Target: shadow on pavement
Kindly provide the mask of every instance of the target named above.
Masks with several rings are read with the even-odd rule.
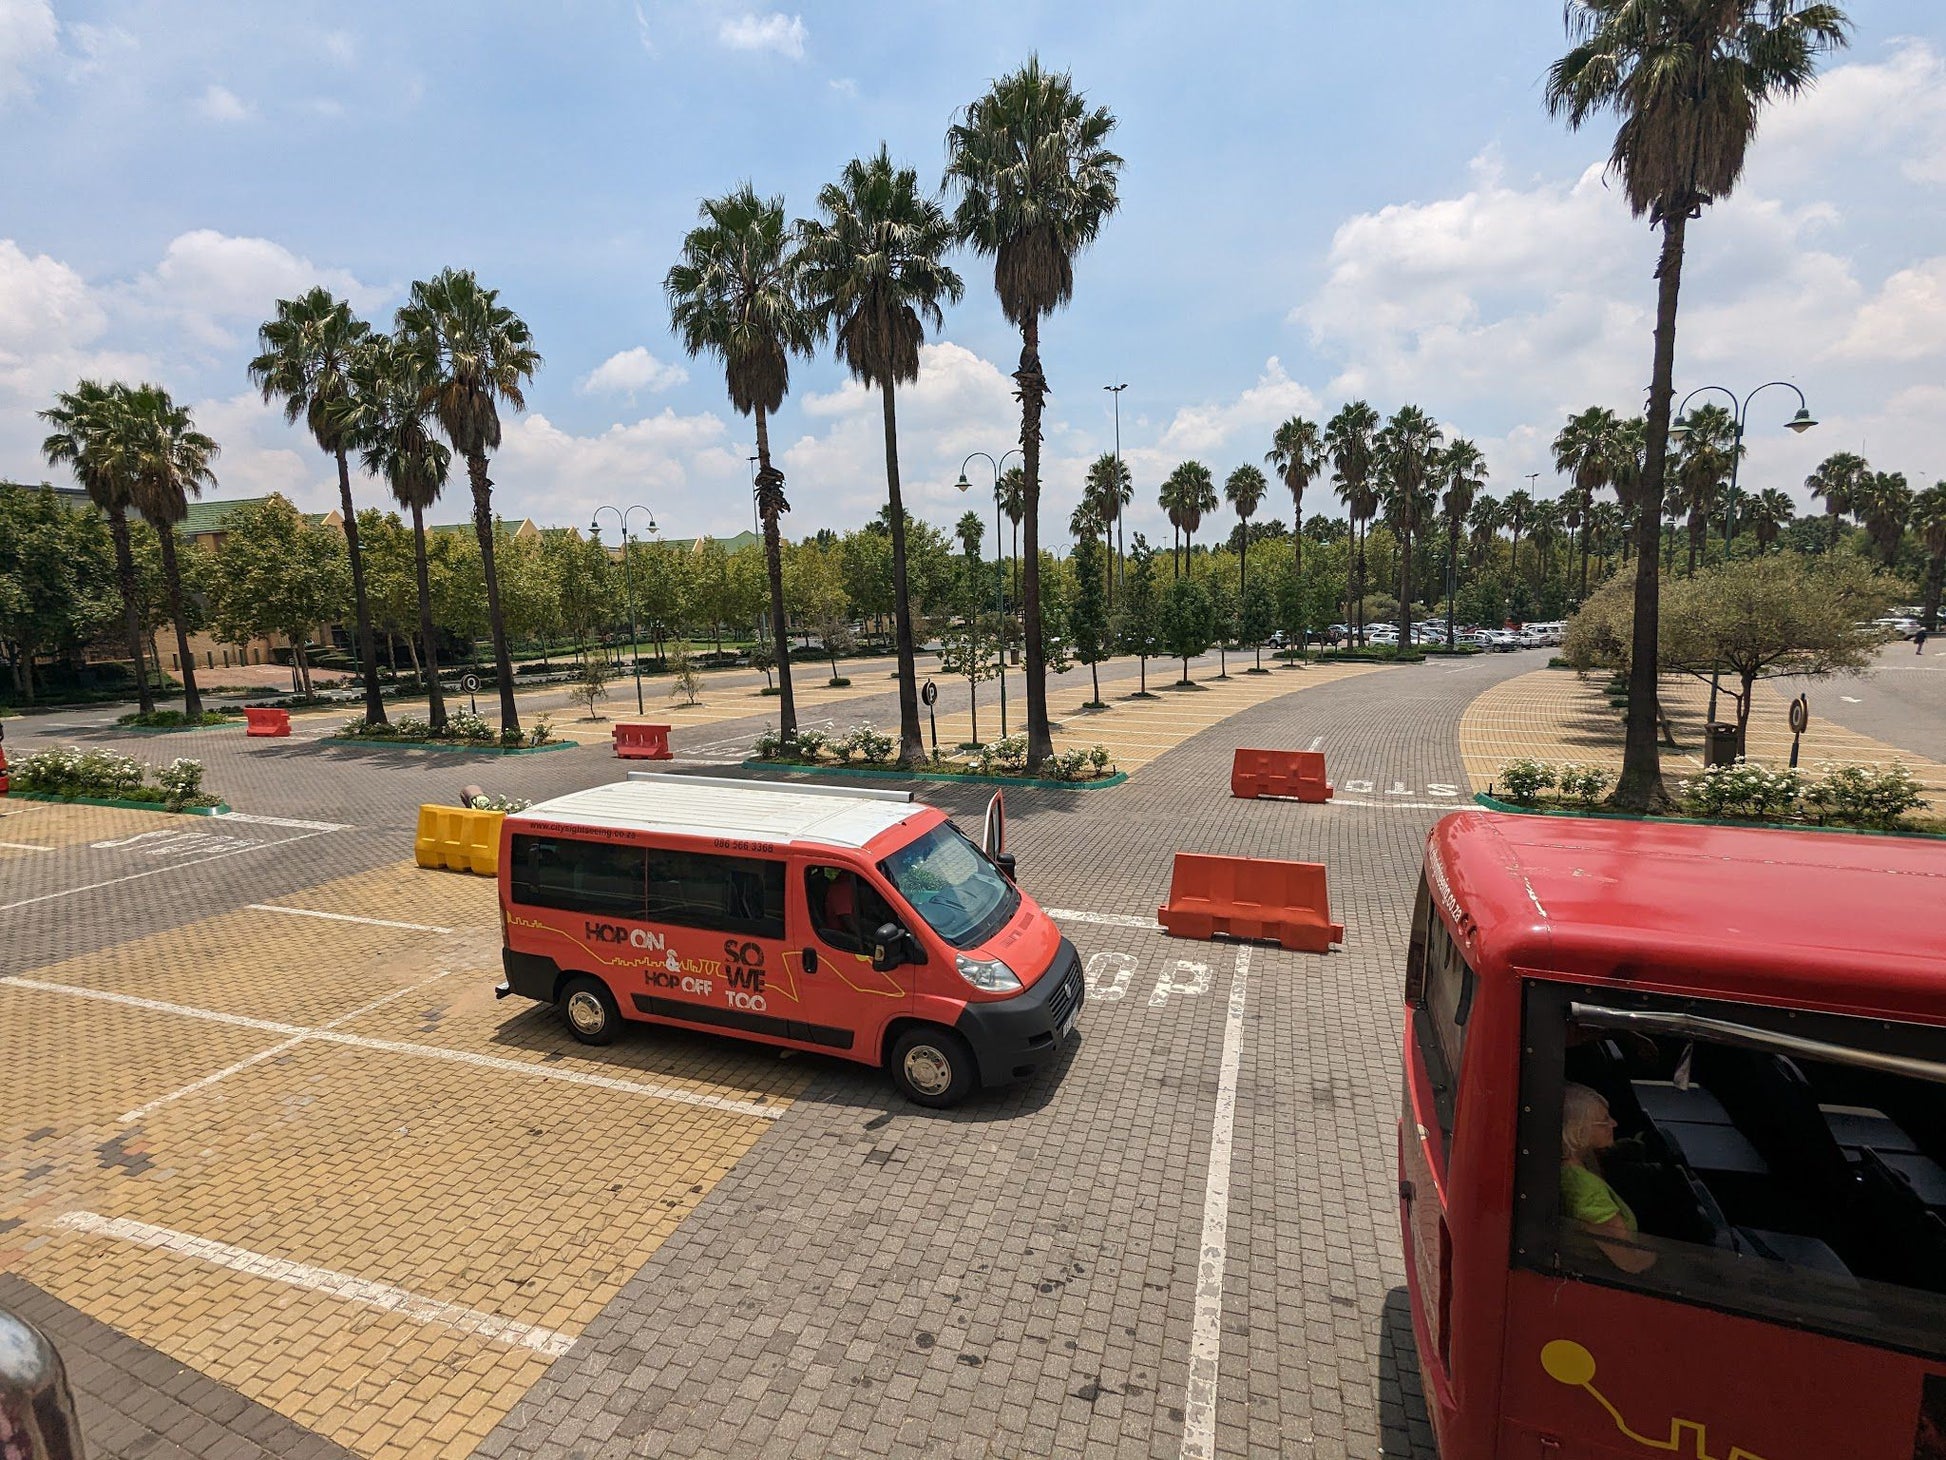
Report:
[[[1386,1457],[1409,1456],[1437,1460],[1438,1451],[1426,1413],[1408,1290],[1402,1285],[1387,1292],[1377,1333],[1381,1451]]]

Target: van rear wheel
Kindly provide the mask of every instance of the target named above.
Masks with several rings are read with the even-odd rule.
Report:
[[[972,1091],[976,1083],[975,1063],[970,1046],[956,1032],[936,1026],[921,1026],[906,1030],[894,1043],[889,1064],[894,1082],[906,1097],[921,1106],[944,1109],[959,1103]]]
[[[583,1044],[606,1045],[612,1043],[619,1031],[621,1015],[613,995],[602,980],[582,974],[570,980],[563,988],[558,1006],[571,1033]]]

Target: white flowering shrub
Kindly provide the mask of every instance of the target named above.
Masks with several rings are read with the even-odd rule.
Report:
[[[506,813],[513,813],[527,810],[533,803],[528,799],[482,794],[471,799],[471,809],[482,811],[496,811]]]
[[[833,741],[829,748],[846,761],[857,754],[868,763],[878,765],[891,761],[895,745],[893,738],[878,731],[868,723],[860,723],[841,737]]]
[[[1818,820],[1885,829],[1897,823],[1906,812],[1926,808],[1928,804],[1908,767],[1897,761],[1889,767],[1850,765],[1822,766],[1823,776],[1803,791],[1802,801],[1804,810]]]
[[[204,767],[200,760],[177,758],[156,773],[156,783],[163,793],[165,802],[172,810],[179,809],[201,798]]]
[[[1574,802],[1584,808],[1592,808],[1605,794],[1613,782],[1612,774],[1604,767],[1567,761],[1554,771],[1554,782],[1562,800]]]
[[[1520,758],[1509,762],[1503,767],[1497,783],[1506,800],[1520,806],[1532,806],[1536,804],[1541,790],[1554,788],[1557,782],[1554,770],[1542,762],[1529,758]]]
[[[1736,817],[1756,819],[1787,817],[1795,811],[1805,786],[1801,773],[1793,769],[1773,771],[1739,757],[1734,763],[1706,767],[1701,774],[1683,781],[1678,789],[1683,808],[1704,817]]]
[[[194,804],[212,804],[202,788],[203,763],[180,758],[158,771],[129,756],[113,751],[72,746],[33,753],[13,761],[10,767],[13,791],[58,797],[165,803],[172,811]]]

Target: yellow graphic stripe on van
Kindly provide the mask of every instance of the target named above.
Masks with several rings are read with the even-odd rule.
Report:
[[[1668,1439],[1656,1439],[1633,1430],[1614,1404],[1592,1384],[1596,1369],[1595,1359],[1588,1349],[1574,1340],[1556,1339],[1542,1346],[1540,1362],[1549,1376],[1565,1386],[1583,1389],[1603,1408],[1622,1435],[1634,1443],[1647,1449],[1685,1456],[1690,1460],[1764,1460],[1759,1456],[1736,1445],[1722,1458],[1709,1453],[1707,1426],[1701,1422],[1671,1418]]]
[[[572,942],[597,963],[612,968],[644,968],[666,962],[666,953],[658,952],[637,957],[619,957],[611,956],[593,947],[574,935],[553,924],[521,918],[510,913],[507,917],[507,925],[555,934]]]

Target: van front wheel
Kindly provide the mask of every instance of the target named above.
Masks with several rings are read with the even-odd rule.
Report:
[[[569,981],[563,989],[558,1006],[570,1031],[579,1042],[591,1045],[606,1045],[612,1043],[620,1029],[621,1014],[612,994],[602,980],[582,974]]]
[[[896,1040],[891,1053],[890,1067],[895,1084],[913,1103],[932,1108],[947,1108],[960,1102],[974,1089],[976,1074],[972,1052],[965,1040],[952,1031],[931,1025],[909,1029]]]

